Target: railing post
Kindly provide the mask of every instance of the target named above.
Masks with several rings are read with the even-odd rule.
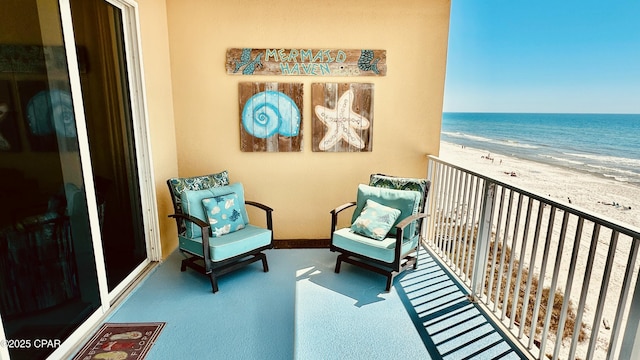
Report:
[[[430,182],[430,188],[427,194],[424,206],[424,211],[427,216],[422,222],[423,226],[421,230],[421,239],[425,243],[433,239],[434,214],[432,216],[432,204],[434,197],[434,191],[439,190],[435,185],[436,181],[436,169],[437,163],[432,159],[428,157],[427,178]]]
[[[487,181],[484,186],[483,197],[481,208],[478,233],[476,241],[475,252],[471,284],[472,296],[475,298],[481,298],[487,264],[489,247],[490,243],[495,193],[496,184],[492,182]]]
[[[640,359],[640,282],[640,276],[638,276],[635,287],[630,307],[622,344],[621,346],[619,359]],[[638,239],[634,239],[634,241],[638,241]]]

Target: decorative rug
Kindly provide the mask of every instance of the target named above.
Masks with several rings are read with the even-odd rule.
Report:
[[[151,347],[162,330],[165,324],[164,322],[156,322],[152,323],[105,323],[78,353],[73,360],[140,360],[144,359]]]

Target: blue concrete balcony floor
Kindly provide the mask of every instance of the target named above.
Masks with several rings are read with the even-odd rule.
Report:
[[[385,277],[344,263],[340,274],[333,273],[337,254],[325,249],[281,249],[267,251],[270,269],[268,273],[262,272],[260,263],[255,263],[235,272],[222,276],[219,280],[220,292],[213,294],[207,277],[189,269],[185,272],[179,271],[182,254],[175,252],[156,268],[117,308],[105,322],[166,322],[165,327],[149,353],[147,359],[298,359],[303,360],[324,359],[516,359],[525,358],[477,308],[467,300],[466,294],[426,251],[421,251],[419,267],[396,278],[395,285],[389,293],[384,292]]]

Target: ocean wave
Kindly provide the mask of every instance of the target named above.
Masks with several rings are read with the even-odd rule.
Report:
[[[459,138],[481,142],[485,142],[500,145],[519,148],[532,149],[536,149],[539,147],[534,145],[521,143],[511,140],[498,140],[459,132],[444,132],[443,130],[442,134],[455,138]]]
[[[617,181],[624,182],[639,183],[640,181],[640,180],[634,180],[630,178],[617,176],[616,175],[606,174],[602,174],[603,176],[607,178],[611,178]]]
[[[625,170],[608,166],[593,164],[586,164],[586,166],[594,169],[600,172],[605,173],[609,173],[609,172],[618,174],[622,174],[626,176],[632,176],[639,177],[640,173],[628,170]]]
[[[563,153],[566,155],[579,158],[583,158],[589,160],[594,160],[599,162],[620,165],[634,167],[640,167],[640,159],[636,159],[620,157],[604,155],[589,154],[571,153]]]
[[[467,139],[483,142],[492,142],[492,140],[488,138],[480,137],[481,136],[471,135],[467,134],[458,132],[442,132],[443,135],[446,135],[451,137]]]
[[[556,157],[551,155],[539,154],[539,156],[560,162],[567,163],[575,165],[585,165],[585,163],[580,161],[572,160],[566,158]]]

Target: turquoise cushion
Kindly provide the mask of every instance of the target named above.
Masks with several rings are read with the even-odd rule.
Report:
[[[172,178],[168,180],[170,187],[172,199],[174,200],[175,212],[178,213],[183,213],[183,209],[181,199],[181,194],[187,190],[200,190],[229,185],[229,180],[228,173],[225,169],[224,171],[217,173],[199,176],[184,178]],[[185,235],[186,230],[184,221],[178,220],[179,234],[181,235]]]
[[[202,202],[210,226],[210,236],[217,237],[239,230],[245,227],[241,212],[242,211],[239,202],[238,197],[236,193],[227,194],[203,199]]]
[[[394,262],[395,250],[395,237],[388,237],[381,241],[357,234],[349,228],[343,228],[334,232],[332,238],[332,244],[342,249],[366,256],[378,260],[389,263]],[[402,243],[401,254],[406,254],[417,246],[418,237],[416,236]]]
[[[369,185],[372,186],[392,189],[405,190],[412,190],[420,192],[422,194],[418,212],[424,212],[426,197],[429,191],[430,183],[427,179],[421,178],[412,178],[391,176],[382,174],[371,174]],[[415,227],[415,235],[419,235],[420,225],[423,219],[420,219]]]
[[[386,236],[400,214],[400,210],[388,207],[380,204],[370,199],[367,199],[365,206],[357,218],[352,225],[351,228],[355,233],[378,240],[383,240]]]
[[[210,198],[231,193],[236,193],[238,197],[238,201],[241,207],[241,213],[245,226],[250,222],[244,204],[244,193],[242,183],[235,183],[231,185],[211,188],[204,190],[185,190],[180,195],[184,213],[197,218],[203,221],[208,222],[202,202],[203,199]],[[186,221],[186,231],[184,236],[191,238],[202,236],[200,227],[191,222]]]
[[[271,230],[249,224],[240,230],[218,238],[209,237],[210,257],[212,261],[221,261],[253,250],[270,244],[272,236]],[[180,249],[185,250],[191,253],[203,256],[202,237],[188,238],[184,236],[179,236],[179,245]]]
[[[418,208],[421,196],[420,192],[409,190],[399,190],[374,187],[368,185],[360,184],[358,188],[356,208],[352,217],[352,224],[357,219],[365,205],[367,200],[371,199],[380,204],[388,207],[400,210],[400,214],[393,224],[393,226],[388,234],[395,237],[395,225],[407,217],[417,213]],[[415,233],[415,221],[405,229],[404,235],[405,239],[411,238]]]

